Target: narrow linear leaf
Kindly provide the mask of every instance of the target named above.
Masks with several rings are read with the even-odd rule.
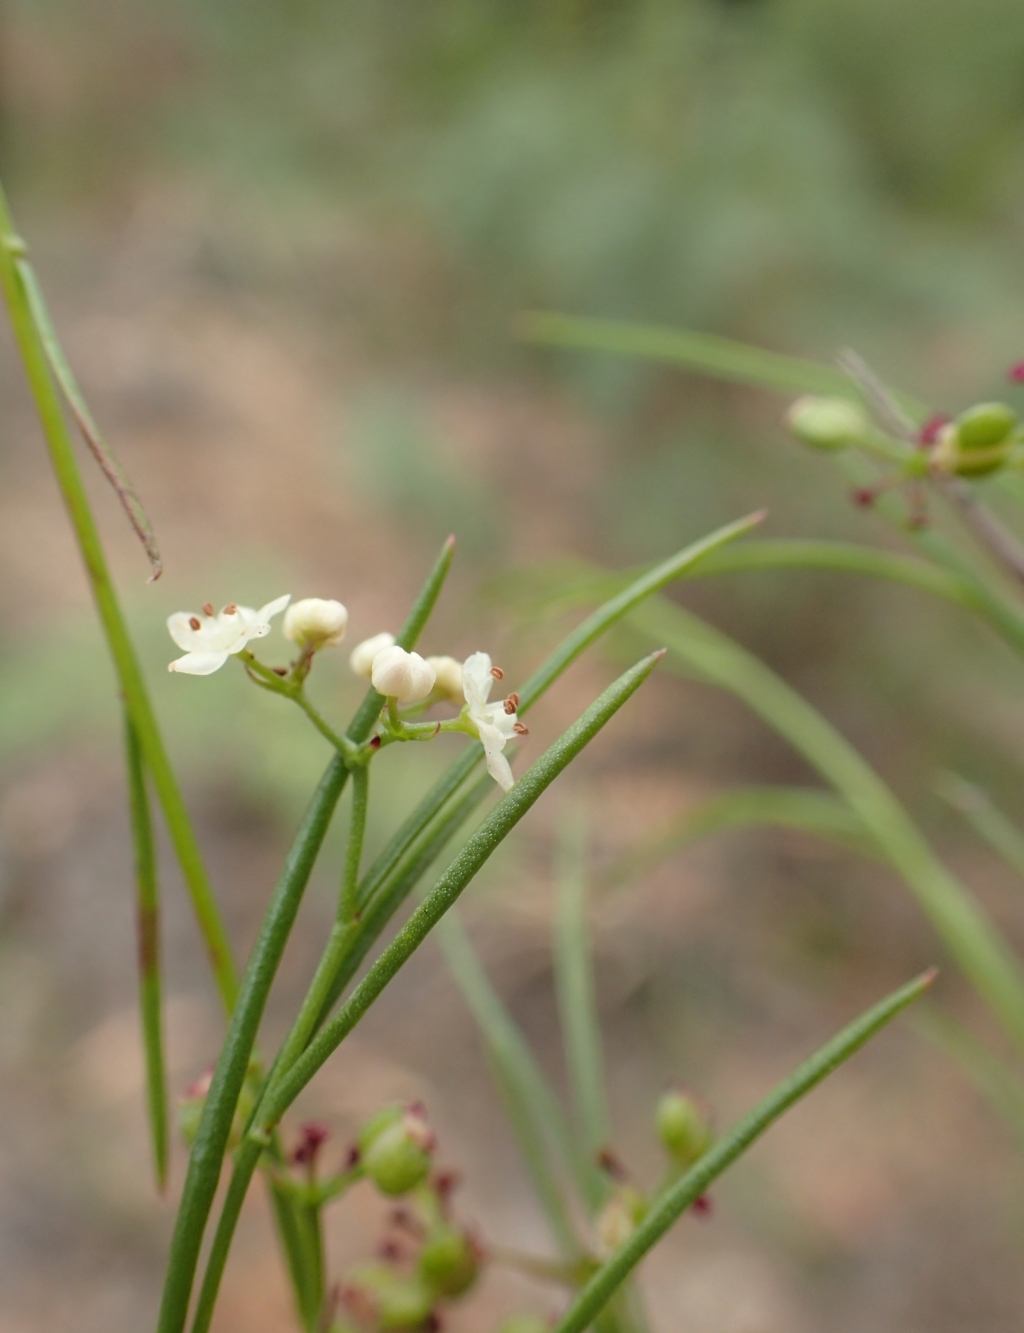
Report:
[[[708,376],[787,394],[809,393],[856,398],[860,396],[851,378],[842,370],[809,360],[776,353],[711,334],[669,327],[571,316],[552,312],[527,312],[519,316],[515,331],[524,342],[577,350],[588,350],[665,361]],[[927,407],[904,395],[898,395],[903,407],[919,418],[927,414]]]
[[[729,1130],[684,1176],[660,1194],[628,1240],[597,1271],[557,1325],[553,1333],[583,1333],[644,1256],[656,1245],[686,1210],[788,1109],[804,1097],[927,989],[937,975],[931,970],[897,991],[842,1030]]]
[[[951,806],[959,811],[979,836],[1020,876],[1024,879],[1024,833],[998,808],[985,790],[952,773],[941,774],[935,785],[938,792]]]
[[[148,1116],[155,1175],[158,1188],[162,1193],[166,1186],[169,1152],[169,1117],[163,1030],[159,894],[155,848],[149,802],[139,740],[127,713],[124,720],[127,780],[135,861],[137,934],[140,1012],[146,1079]]]
[[[159,579],[163,571],[163,564],[150,520],[126,472],[102,436],[80,389],[58,339],[37,276],[27,259],[19,258],[14,263],[24,288],[28,304],[51,369],[83,437],[101,470],[114,491],[144,549],[151,566],[150,583]]]
[[[489,980],[454,909],[437,926],[435,934],[446,963],[479,1028],[508,1114],[531,1179],[563,1256],[572,1261],[581,1253],[557,1166],[572,1163],[577,1156],[563,1112],[520,1029]]]
[[[763,663],[719,631],[662,597],[634,610],[630,622],[669,647],[669,667],[731,691],[781,735],[841,793],[906,883],[954,959],[991,1007],[1015,1042],[1024,1050],[1024,980],[1018,960],[1000,932],[973,897],[941,863],[890,790],[852,746],[822,716]]]
[[[563,1044],[578,1125],[588,1162],[594,1161],[601,1149],[610,1145],[610,1118],[606,1099],[604,1063],[587,917],[588,887],[586,821],[584,808],[578,807],[562,818],[559,838],[554,959],[555,982]],[[599,1182],[587,1202],[599,1202],[602,1192]]]
[[[600,886],[605,889],[618,888],[642,876],[673,855],[696,842],[717,832],[762,827],[788,828],[825,836],[863,855],[879,857],[882,853],[860,818],[843,799],[827,791],[808,788],[773,786],[754,786],[728,791],[675,815],[647,836],[633,844],[604,868],[599,876]]]

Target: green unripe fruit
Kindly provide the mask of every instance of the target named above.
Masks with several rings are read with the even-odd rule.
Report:
[[[793,403],[787,412],[785,420],[788,427],[796,437],[809,446],[826,451],[836,451],[863,440],[870,428],[865,412],[855,403],[846,399],[805,396]]]
[[[975,405],[959,416],[956,422],[958,444],[961,450],[968,451],[993,449],[1006,442],[1018,423],[1017,415],[1008,405],[993,402]]]
[[[434,1135],[423,1113],[417,1108],[389,1107],[375,1115],[365,1126],[359,1137],[360,1161],[365,1173],[384,1194],[393,1197],[404,1195],[423,1182],[429,1171],[434,1143]]]
[[[480,1256],[472,1238],[453,1228],[443,1228],[430,1237],[421,1252],[418,1263],[418,1273],[424,1284],[438,1295],[451,1298],[462,1294],[472,1286],[479,1274]]]
[[[551,1333],[552,1323],[535,1314],[524,1313],[511,1315],[501,1323],[498,1333]]]
[[[434,1296],[417,1277],[406,1277],[383,1265],[365,1265],[355,1270],[343,1289],[343,1299],[358,1323],[371,1326],[374,1330],[407,1331],[419,1329],[425,1324],[433,1309]]]
[[[937,471],[964,477],[977,478],[993,473],[1005,465],[1009,458],[1012,436],[1007,436],[999,443],[983,448],[977,445],[967,449],[963,444],[960,427],[954,423],[948,423],[939,433],[930,457],[930,464]]]
[[[667,1152],[680,1167],[687,1168],[699,1159],[712,1145],[713,1137],[709,1116],[704,1106],[690,1094],[679,1090],[672,1090],[663,1095],[656,1108],[656,1123],[658,1135]]]

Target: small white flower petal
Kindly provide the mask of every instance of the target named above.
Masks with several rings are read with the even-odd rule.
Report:
[[[226,662],[229,655],[227,652],[205,651],[188,652],[185,656],[169,663],[168,671],[197,675],[208,675],[219,669]]]
[[[478,651],[465,660],[462,670],[464,696],[471,709],[482,708],[486,705],[494,680],[492,673],[492,660],[488,654]]]
[[[202,620],[185,612],[177,612],[168,617],[167,624],[168,630],[172,639],[177,646],[187,652],[197,650],[201,642]],[[198,630],[191,624],[193,620],[198,621],[200,626]]]
[[[486,767],[490,775],[505,792],[509,791],[514,783],[514,778],[509,764],[503,753],[505,738],[494,729],[486,726],[479,726],[480,740],[484,745]]]
[[[392,646],[395,641],[395,636],[388,632],[382,632],[359,643],[353,650],[349,658],[349,665],[354,674],[368,681],[371,677],[373,664],[376,655],[384,649]]]
[[[286,594],[276,599],[262,607],[258,613],[261,623],[268,623],[275,616],[285,609],[288,605],[291,598],[290,594]]]

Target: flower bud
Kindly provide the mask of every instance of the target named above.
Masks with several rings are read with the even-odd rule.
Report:
[[[426,698],[434,688],[435,670],[417,653],[407,651],[396,644],[379,651],[373,659],[371,678],[374,688],[384,695],[405,703],[414,703]]]
[[[868,432],[869,422],[863,410],[855,403],[846,399],[805,396],[793,403],[786,414],[785,421],[791,432],[806,445],[826,451],[835,451],[862,440]]]
[[[1009,406],[996,402],[975,405],[960,415],[956,421],[959,449],[968,451],[993,449],[1006,442],[1017,425],[1017,415]]]
[[[461,1295],[471,1287],[479,1274],[480,1252],[472,1237],[454,1228],[443,1227],[429,1237],[421,1252],[418,1263],[418,1273],[424,1284],[438,1296],[450,1298]]]
[[[983,448],[976,444],[968,448],[964,448],[960,426],[952,421],[939,431],[935,444],[929,455],[930,465],[938,471],[966,477],[979,478],[998,470],[1007,462],[1011,441],[1009,436],[995,445]],[[974,433],[973,438],[984,437],[984,431]]]
[[[448,656],[432,656],[425,659],[435,672],[434,692],[445,699],[461,703],[463,699],[463,681],[462,664],[455,658]]]
[[[712,1146],[713,1136],[707,1108],[691,1094],[682,1090],[673,1089],[663,1095],[656,1108],[656,1122],[658,1134],[666,1150],[678,1166],[685,1169],[698,1160]]]
[[[416,1107],[404,1108],[394,1105],[379,1112],[366,1124],[359,1136],[360,1162],[366,1174],[382,1193],[391,1196],[403,1196],[420,1184],[429,1172],[435,1140],[433,1133],[422,1111]]]
[[[407,1277],[382,1264],[367,1264],[356,1268],[342,1287],[341,1298],[348,1311],[360,1326],[376,1330],[413,1330],[421,1328],[430,1317],[435,1297],[417,1277]]]
[[[605,1254],[610,1254],[627,1241],[647,1212],[648,1203],[643,1194],[632,1185],[622,1184],[616,1188],[597,1216],[595,1226],[600,1246]]]
[[[354,648],[349,659],[349,665],[354,674],[366,680],[370,679],[374,660],[377,654],[385,648],[392,646],[395,641],[394,636],[387,632],[383,632],[363,641]]]
[[[344,636],[348,621],[348,612],[345,606],[338,601],[309,598],[291,604],[286,612],[283,624],[285,638],[305,649],[316,650],[339,643]]]

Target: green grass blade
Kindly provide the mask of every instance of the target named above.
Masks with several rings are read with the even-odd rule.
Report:
[[[449,969],[482,1034],[496,1082],[536,1192],[564,1258],[577,1259],[581,1252],[555,1159],[571,1164],[576,1155],[571,1132],[556,1098],[520,1030],[488,978],[455,910],[451,912],[437,925],[435,935]]]
[[[988,916],[955,877],[939,861],[891,791],[849,743],[824,718],[764,664],[720,632],[662,597],[635,609],[630,622],[669,647],[668,667],[731,691],[781,735],[844,797],[908,886],[953,957],[1016,1042],[1024,1050],[1024,980],[1018,960]]]
[[[687,574],[712,552],[753,530],[765,517],[764,511],[759,511],[723,527],[686,547],[681,551],[642,575],[600,607],[571,632],[547,660],[519,689],[520,701],[519,712],[525,712],[581,654],[610,628],[651,595]]]
[[[554,1333],[583,1333],[644,1256],[659,1242],[677,1220],[770,1126],[924,992],[935,977],[932,971],[914,980],[859,1017],[813,1055],[715,1143],[693,1168],[659,1195],[632,1235],[597,1271],[556,1326]]]
[[[580,806],[562,820],[559,843],[554,952],[554,972],[561,1030],[577,1122],[588,1162],[594,1162],[601,1149],[609,1145],[611,1134],[605,1087],[604,1063],[587,919],[588,885],[586,823],[584,811]],[[598,1202],[602,1192],[599,1186],[589,1203]]]
[[[996,805],[983,789],[952,773],[942,774],[936,785],[936,790],[951,805],[960,812],[975,831],[1018,875],[1024,878],[1024,834]]]
[[[776,353],[715,335],[670,327],[570,316],[552,312],[526,312],[517,318],[517,333],[524,342],[569,349],[594,351],[664,361],[704,375],[789,395],[805,393],[860,398],[856,386],[844,371],[814,361]],[[901,394],[899,403],[914,416],[926,416],[927,407]]]
[[[166,1186],[169,1152],[169,1117],[163,1030],[159,892],[155,846],[141,750],[134,727],[125,715],[125,746],[131,823],[135,862],[140,1014],[146,1075],[148,1116],[156,1182],[161,1193]]]
[[[671,856],[698,841],[718,832],[760,827],[781,827],[813,833],[830,838],[861,854],[877,857],[882,855],[877,844],[867,831],[862,821],[845,800],[827,791],[810,788],[774,786],[754,786],[728,791],[675,815],[644,838],[629,847],[602,870],[598,880],[602,888],[617,888],[642,876]]]

